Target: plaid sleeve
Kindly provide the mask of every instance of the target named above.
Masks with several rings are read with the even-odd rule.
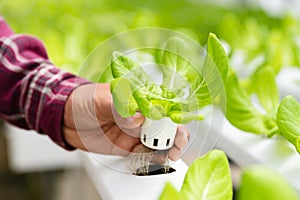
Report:
[[[26,129],[32,129],[40,133],[48,135],[54,142],[68,150],[74,149],[65,142],[62,134],[63,112],[66,101],[73,89],[79,85],[89,83],[88,81],[69,73],[63,71],[52,64],[48,59],[46,51],[42,43],[38,40],[30,36],[14,34],[4,21],[0,15],[0,78],[1,82],[0,87],[0,117],[5,120],[19,127]]]

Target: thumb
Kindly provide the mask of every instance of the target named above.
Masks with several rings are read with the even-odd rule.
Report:
[[[81,129],[94,128],[99,126],[95,108],[94,104],[95,104],[94,98],[93,97],[95,92],[96,86],[95,84],[86,84],[78,87],[73,91],[68,99],[67,104],[67,109],[71,111],[70,112],[68,118],[67,125],[74,128]]]
[[[145,119],[145,117],[139,112],[136,113],[136,114],[130,117],[124,118],[123,119],[121,123],[119,125],[123,128],[130,129],[140,127],[143,123]]]
[[[115,107],[116,106],[112,106],[112,110],[113,120],[117,125],[119,128],[123,128],[130,129],[139,127],[143,124],[144,120],[144,116],[139,112],[137,112],[132,116],[124,118],[125,117],[120,116]]]
[[[113,109],[114,117],[115,122],[120,129],[125,133],[133,137],[140,137],[141,127],[145,119],[145,118],[142,114],[138,112],[134,115],[130,117],[124,118],[117,114],[117,110]]]

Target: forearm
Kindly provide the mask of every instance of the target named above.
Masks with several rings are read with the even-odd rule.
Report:
[[[0,87],[0,117],[13,124],[22,128],[33,129],[40,133],[46,134],[58,144],[68,149],[72,149],[64,141],[62,134],[63,113],[66,101],[73,89],[80,85],[89,82],[59,69],[51,63],[48,59],[46,51],[42,43],[38,40],[32,37],[23,35],[15,35],[0,16],[0,78],[1,82]]]

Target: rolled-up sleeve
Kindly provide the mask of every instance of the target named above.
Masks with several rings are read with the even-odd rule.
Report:
[[[64,107],[68,97],[74,88],[79,85],[89,83],[87,80],[66,72],[58,68],[50,62],[43,44],[37,39],[31,36],[15,34],[13,32],[5,22],[0,15],[0,105],[0,117],[6,121],[19,127],[26,129],[33,129],[39,133],[46,134],[56,143],[66,149],[74,149],[64,141],[62,131]]]

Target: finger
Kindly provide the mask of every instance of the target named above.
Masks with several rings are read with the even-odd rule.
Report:
[[[136,114],[131,117],[129,117],[131,118],[126,120],[130,122],[131,122],[137,127],[138,127],[142,126],[143,122],[144,124],[145,118],[140,112],[137,112]]]
[[[137,112],[136,114],[132,116],[127,118],[123,118],[119,115],[118,115],[117,111],[113,111],[114,113],[114,118],[115,122],[120,129],[125,133],[133,137],[140,137],[141,127],[141,126],[143,123],[145,118],[144,117],[141,113]]]
[[[139,138],[141,137],[141,127],[136,127],[138,128],[121,128],[121,129],[123,133],[132,137]]]
[[[143,123],[145,119],[143,115],[141,113],[137,112],[136,114],[130,117],[125,118],[119,117],[117,118],[118,122],[117,122],[120,127],[123,128],[130,129],[140,127]]]
[[[73,129],[71,129],[65,126],[63,126],[63,136],[66,142],[73,147],[76,148],[83,150],[85,150],[86,152],[87,149],[81,139],[78,133],[78,132]]]
[[[190,135],[189,130],[185,127],[187,126],[181,125],[179,125],[177,131],[174,143],[175,143],[175,145],[178,149],[182,149],[186,147],[188,143]]]
[[[134,128],[141,127],[141,126],[143,123],[145,119],[143,115],[141,113],[137,112],[136,114],[130,117],[124,119],[124,123],[122,125],[123,128],[127,128],[130,129]]]
[[[175,146],[173,147],[169,150],[168,156],[171,160],[175,161],[179,159],[181,156],[182,151],[180,149]]]
[[[138,147],[141,143],[139,139],[125,134],[121,134],[113,141],[112,141],[114,145],[113,144],[112,152],[113,156],[114,154],[119,155],[126,155],[133,151],[136,147],[137,145]]]

